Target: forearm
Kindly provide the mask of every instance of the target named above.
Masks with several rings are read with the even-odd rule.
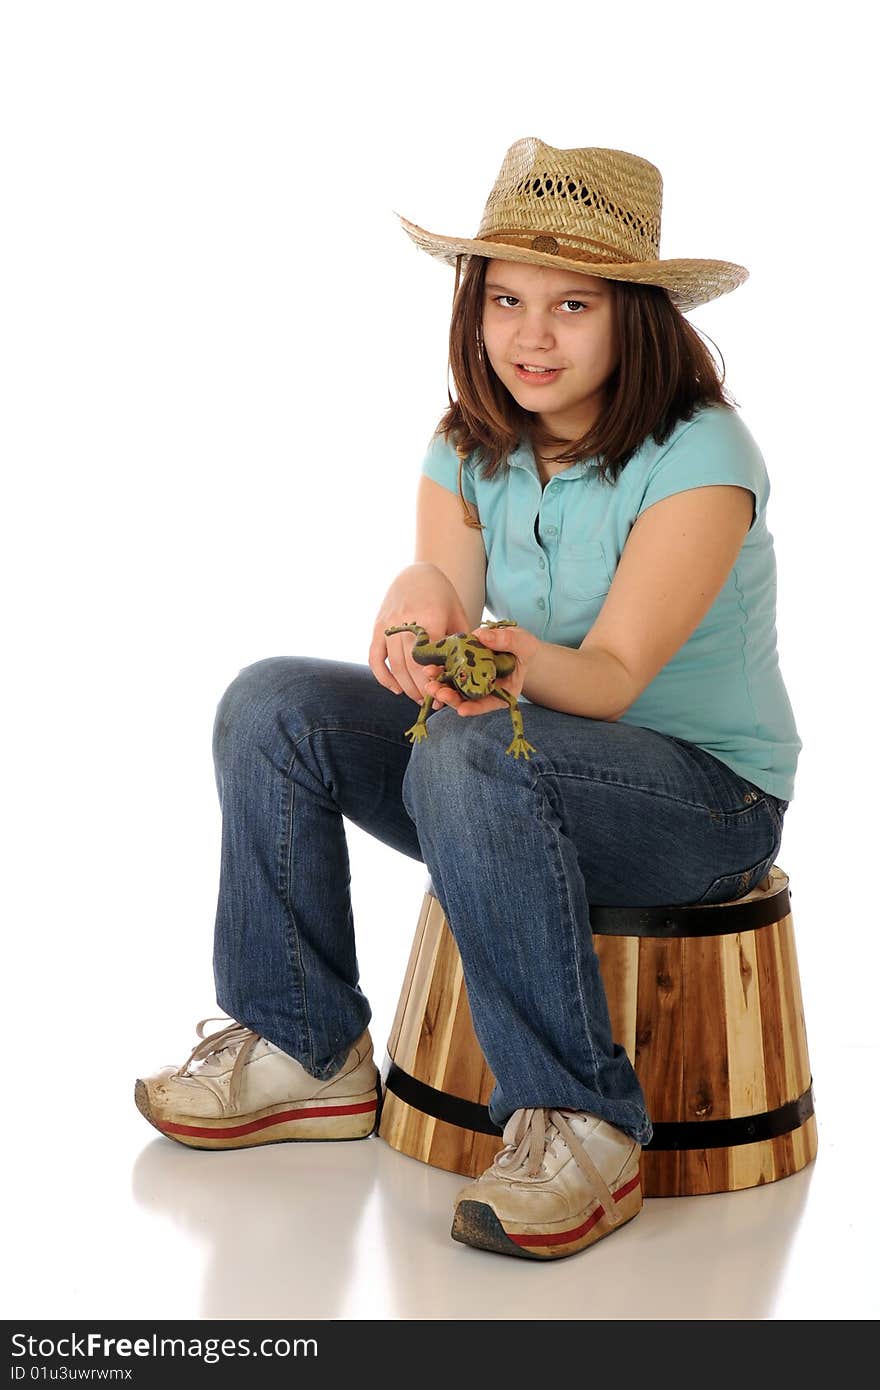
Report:
[[[628,672],[616,658],[601,648],[571,648],[542,641],[528,664],[523,693],[530,702],[563,712],[589,718],[613,721],[631,704],[631,682]]]

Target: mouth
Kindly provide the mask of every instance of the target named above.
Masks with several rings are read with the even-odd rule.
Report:
[[[562,368],[552,368],[538,367],[531,364],[515,363],[514,367],[519,379],[536,383],[545,383],[553,380],[561,373]]]

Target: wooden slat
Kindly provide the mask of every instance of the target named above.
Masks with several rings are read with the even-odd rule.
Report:
[[[632,1065],[635,1059],[639,970],[639,940],[635,937],[615,937],[596,934],[593,939],[608,1003],[613,1038],[626,1052]]]
[[[443,911],[437,899],[432,897],[426,917],[408,1002],[401,1027],[394,1059],[401,1068],[410,1074],[414,1074],[415,1061],[422,1034],[422,1025],[441,936],[441,927],[444,920]]]
[[[776,947],[777,927],[774,923],[755,932],[757,975],[759,989],[766,1100],[768,1109],[775,1109],[793,1098],[787,1094],[783,1040],[782,1004],[777,969],[778,957]]]
[[[475,1039],[465,983],[462,981],[454,1017],[451,1048],[444,1079],[445,1093],[465,1099],[477,1099],[482,1105],[487,1103],[495,1083],[495,1079]],[[503,1144],[501,1136],[490,1136],[439,1122],[435,1129],[431,1159],[447,1170],[478,1176],[484,1171]]]
[[[409,1007],[410,993],[424,934],[429,911],[432,905],[436,901],[430,893],[425,893],[415,931],[397,1007],[388,1040],[388,1055],[395,1059],[404,1015]]]
[[[737,1145],[731,1148],[729,1171],[730,1190],[737,1190],[763,1184],[774,1181],[777,1175],[772,1141],[760,1141],[754,1143]]]
[[[407,1103],[399,1101],[399,1111],[397,1117],[397,1129],[399,1137],[398,1147],[404,1152],[424,1162],[429,1162],[435,1127],[438,1122],[434,1117],[412,1107]]]
[[[450,1052],[445,1075],[445,1089],[450,1093],[464,1099],[473,1099],[483,1105],[487,1104],[495,1084],[495,1078],[481,1050],[474,1033],[466,986],[463,980],[456,1008]]]
[[[767,1109],[764,1072],[759,989],[758,984],[755,933],[750,931],[721,938],[721,955],[723,974],[725,1008],[724,1012],[728,1059],[728,1080],[731,1114],[737,1117],[762,1113]],[[729,1179],[731,1188],[747,1187],[769,1180],[773,1157],[762,1142],[734,1146],[729,1153]]]
[[[781,973],[783,962],[779,929],[780,923],[762,929],[756,933],[757,960],[762,1020],[762,1038],[768,1110],[774,1109],[796,1099],[800,1092],[797,1087],[795,1073],[791,1058],[792,1042],[790,1011],[785,998],[784,983]],[[778,1179],[796,1171],[794,1140],[790,1134],[771,1140],[774,1168],[774,1179]]]
[[[463,975],[460,957],[442,911],[436,927],[436,948],[427,996],[422,1010],[421,1031],[411,1072],[416,1078],[440,1090],[448,1089],[445,1082],[453,1026],[459,998],[463,985]]]
[[[441,1120],[436,1120],[433,1126],[429,1156],[425,1159],[433,1166],[468,1177],[478,1177],[490,1166],[495,1154],[501,1146],[501,1140],[473,1131],[467,1131]]]
[[[780,1038],[785,1076],[786,1100],[795,1099],[802,1091],[799,1057],[800,1018],[796,1017],[789,981],[787,940],[784,931],[784,924],[780,921],[774,934],[773,944],[780,1004],[781,1033]]]
[[[635,1067],[652,1121],[674,1121],[680,1119],[683,1062],[682,1013],[680,1007],[682,984],[682,941],[641,938],[639,943],[638,990],[636,1022]],[[657,1195],[680,1190],[681,1155],[674,1151],[651,1154],[645,1168]]]
[[[764,1074],[760,998],[758,983],[755,932],[749,931],[719,938],[723,978],[724,1016],[727,1048],[729,1103],[731,1116],[743,1116],[765,1111],[767,1103]]]
[[[794,938],[792,917],[790,913],[779,924],[779,928],[786,1014],[790,1022],[792,1075],[792,1081],[798,1096],[810,1086],[810,1067],[799,972]]]
[[[682,1108],[679,1118],[689,1122],[728,1118],[731,1114],[728,1075],[727,1039],[724,1027],[725,996],[722,963],[722,936],[686,938],[683,943],[683,995],[681,1005],[684,1022],[683,1027]],[[685,1152],[682,1177],[690,1193],[709,1192],[726,1188],[729,1180],[729,1150],[722,1148]]]

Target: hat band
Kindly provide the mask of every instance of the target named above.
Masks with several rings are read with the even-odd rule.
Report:
[[[631,253],[623,252],[603,241],[568,234],[559,236],[544,234],[536,235],[532,232],[523,232],[517,229],[502,229],[481,235],[479,240],[547,254],[574,261],[587,261],[602,264],[631,264],[634,258]]]

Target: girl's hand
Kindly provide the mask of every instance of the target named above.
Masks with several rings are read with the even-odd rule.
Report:
[[[381,604],[374,624],[369,654],[369,665],[378,682],[396,694],[404,693],[419,706],[424,700],[426,682],[430,676],[441,674],[441,664],[422,666],[412,660],[411,654],[417,638],[415,633],[385,635],[385,629],[415,621],[422,625],[431,641],[438,641],[449,634],[467,630],[468,617],[451,582],[439,568],[427,562],[417,562],[403,570],[393,581]]]
[[[505,628],[493,628],[479,627],[472,632],[488,649],[511,652],[516,657],[516,668],[510,676],[496,680],[496,688],[504,688],[518,700],[522,691],[529,663],[540,645],[540,640],[527,630],[519,627]],[[436,704],[452,704],[463,717],[483,714],[497,708],[508,709],[507,702],[493,694],[475,700],[466,698],[455,688],[431,679],[425,684],[425,693],[433,694]]]

